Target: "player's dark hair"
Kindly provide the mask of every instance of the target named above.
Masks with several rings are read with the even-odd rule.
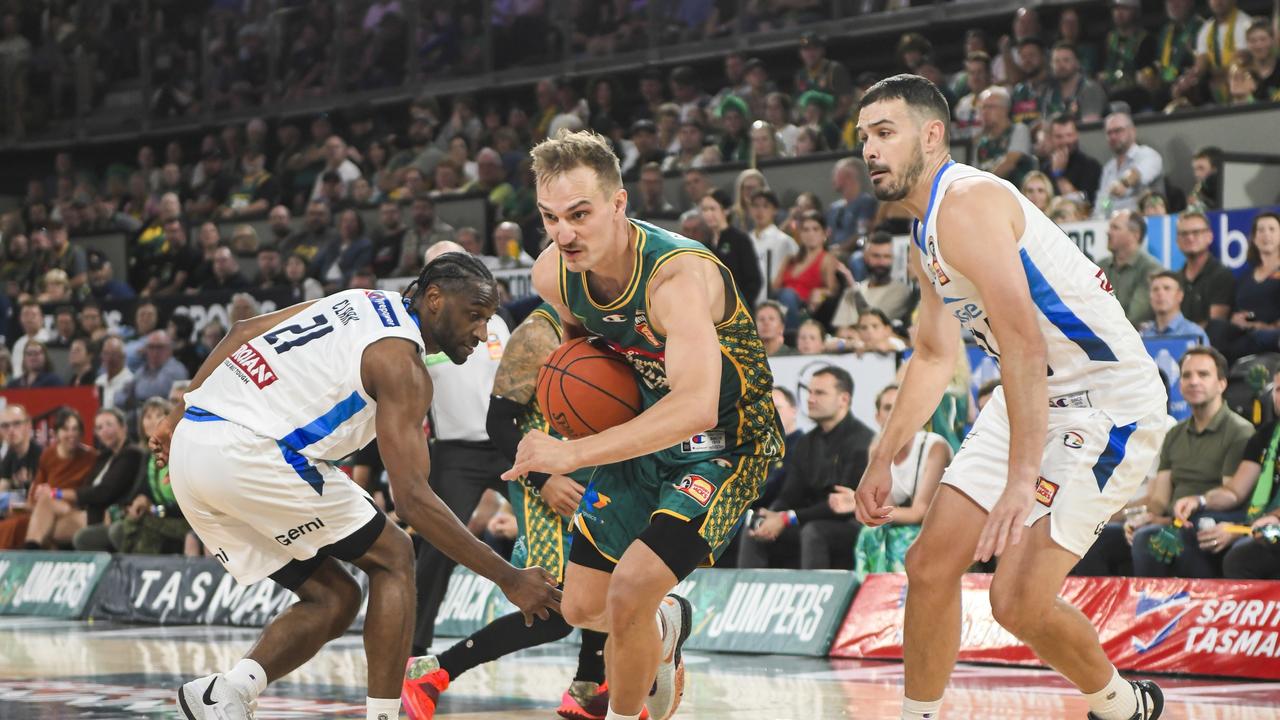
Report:
[[[860,108],[865,108],[877,102],[900,99],[913,111],[941,121],[944,126],[944,144],[950,144],[950,120],[951,114],[948,102],[939,89],[930,80],[918,75],[903,73],[881,80],[869,88],[861,100]]]
[[[842,368],[832,365],[826,365],[813,373],[813,376],[824,375],[828,375],[834,379],[837,387],[838,392],[848,393],[852,399],[854,388],[854,382],[850,374]]]
[[[477,258],[468,253],[454,252],[443,253],[425,265],[418,278],[406,288],[404,296],[412,303],[418,299],[428,286],[435,285],[446,291],[453,291],[465,285],[482,284],[494,284],[494,279],[488,268]]]

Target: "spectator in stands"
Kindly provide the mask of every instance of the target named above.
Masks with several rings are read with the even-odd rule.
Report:
[[[1012,22],[1012,34],[1001,36],[999,42],[1000,55],[993,60],[993,78],[996,83],[1009,85],[1011,87],[1022,81],[1024,73],[1020,65],[1021,59],[1017,52],[1018,44],[1023,38],[1041,36],[1041,24],[1037,11],[1028,7],[1020,7],[1014,14]]]
[[[701,200],[712,188],[705,172],[698,168],[691,168],[684,171],[682,178],[682,182],[685,198],[690,208],[697,209]]]
[[[153,398],[144,403],[139,419],[140,446],[146,453],[140,460],[140,470],[137,481],[131,491],[131,499],[119,521],[113,523],[108,532],[111,546],[118,552],[149,554],[180,551],[189,528],[177,503],[168,480],[168,467],[158,467],[154,456],[147,449],[149,439],[171,408],[170,403],[163,398]]]
[[[890,354],[901,352],[906,349],[906,344],[894,331],[892,322],[885,312],[875,307],[869,307],[859,315],[857,323],[857,342],[854,347],[859,354],[869,352]]]
[[[38,340],[31,340],[26,343],[20,356],[22,363],[21,370],[12,377],[7,386],[10,389],[26,389],[46,387],[59,387],[63,385],[63,380],[53,373],[53,367],[45,343]]]
[[[832,171],[832,188],[841,197],[830,204],[827,213],[827,224],[830,234],[829,243],[836,247],[849,247],[850,243],[867,234],[877,210],[877,201],[867,190],[866,176],[867,170],[865,163],[859,158],[845,157],[836,162]]]
[[[1163,195],[1153,192],[1147,192],[1139,201],[1139,206],[1141,214],[1145,217],[1161,217],[1168,214],[1167,203]]]
[[[48,237],[51,243],[51,254],[46,263],[46,269],[54,268],[63,270],[66,274],[72,292],[78,292],[87,280],[87,260],[85,251],[83,247],[70,245],[67,230],[64,224],[56,220],[51,220],[48,226]]]
[[[55,310],[55,316],[52,336],[46,343],[48,347],[62,349],[69,348],[71,342],[78,334],[75,319],[75,309],[69,305],[60,305]]]
[[[198,370],[203,359],[194,343],[194,322],[190,315],[174,313],[170,318],[166,330],[173,343],[173,357],[187,369],[189,375],[193,376]]]
[[[1268,579],[1270,552],[1264,547],[1266,540],[1257,540],[1225,530],[1223,521],[1244,522],[1258,528],[1272,523],[1268,514],[1280,510],[1280,484],[1275,483],[1275,460],[1278,443],[1280,422],[1274,419],[1258,427],[1245,445],[1240,463],[1233,474],[1219,487],[1215,487],[1200,495],[1183,497],[1174,506],[1174,517],[1194,525],[1203,517],[1210,517],[1220,522],[1211,529],[1202,531],[1197,536],[1199,549],[1212,555],[1223,553],[1224,577]],[[1280,382],[1274,382],[1272,388],[1272,408],[1280,413]],[[1252,541],[1257,547],[1247,547]]]
[[[953,119],[951,131],[952,141],[967,142],[975,139],[982,134],[982,118],[978,98],[991,84],[991,57],[983,51],[969,52],[964,61],[967,93],[961,97],[953,108]]]
[[[360,168],[351,160],[352,151],[341,137],[337,135],[331,135],[323,142],[323,163],[317,172],[316,179],[309,198],[314,201],[322,197],[323,191],[323,177],[328,171],[336,172],[339,177],[341,189],[341,195],[344,199],[349,196],[351,183],[361,175]]]
[[[437,218],[435,212],[436,208],[434,200],[427,196],[418,196],[413,199],[411,207],[412,226],[405,234],[402,253],[399,265],[394,274],[403,277],[415,276],[421,271],[426,250],[439,241],[453,239],[454,229],[451,225]]]
[[[31,486],[37,470],[39,459],[43,449],[34,439],[31,419],[24,406],[10,401],[0,413],[4,419],[0,422],[7,434],[6,448],[3,457],[0,461],[0,489],[7,491],[19,490],[25,491]]]
[[[134,324],[132,328],[124,328],[132,335],[125,335],[134,338],[125,345],[127,361],[130,370],[136,371],[145,362],[144,355],[144,349],[147,335],[158,328],[159,317],[157,305],[148,299],[136,304],[134,310]]]
[[[71,341],[68,352],[68,368],[67,379],[64,384],[69,387],[92,386],[98,373],[95,366],[93,353],[90,349],[88,340],[82,337],[78,337]]]
[[[207,322],[200,329],[197,351],[203,358],[207,358],[208,355],[227,334],[226,328],[218,319],[214,319]]]
[[[892,277],[893,259],[893,240],[889,233],[882,231],[871,233],[863,253],[867,274],[866,281],[857,283],[844,267],[837,268],[845,275],[848,286],[842,295],[840,303],[832,319],[832,325],[837,328],[856,326],[861,314],[871,308],[879,308],[891,321],[905,324],[911,315],[915,302],[914,293],[908,285]]]
[[[666,156],[665,149],[659,145],[656,125],[650,119],[641,119],[634,122],[630,129],[630,144],[623,160],[622,170],[624,180],[629,182],[638,179],[645,165],[649,163],[657,163],[660,168]]]
[[[662,168],[664,172],[674,170],[685,170],[698,166],[697,160],[703,148],[704,140],[703,128],[694,120],[687,120],[680,123],[677,139],[677,148],[667,156],[663,162]]]
[[[1051,57],[1051,70],[1052,78],[1040,99],[1040,116],[1050,118],[1060,114],[1066,114],[1082,122],[1095,122],[1101,119],[1107,102],[1107,94],[1100,85],[1085,75],[1075,46],[1063,41],[1053,46]]]
[[[856,487],[866,466],[868,449],[874,433],[849,412],[854,390],[853,380],[846,371],[834,366],[824,366],[809,378],[808,417],[817,424],[796,443],[793,460],[788,462],[786,480],[771,508],[758,510],[739,548],[739,568],[786,567],[798,552],[801,567],[805,569],[847,568],[852,566],[852,548],[860,526],[847,514],[837,514],[828,504],[827,498],[835,486]]]
[[[793,89],[797,98],[814,89],[833,98],[837,101],[834,110],[836,116],[842,117],[849,112],[853,101],[851,77],[847,69],[840,63],[827,58],[825,43],[817,33],[809,31],[801,35],[799,53],[804,66],[796,72],[793,82]]]
[[[795,355],[795,349],[786,344],[784,336],[787,310],[782,304],[772,300],[766,300],[756,306],[755,317],[757,332],[767,353],[769,357]]]
[[[839,263],[833,254],[827,250],[827,231],[825,219],[818,211],[805,211],[798,219],[800,247],[798,252],[783,263],[771,286],[780,301],[787,309],[788,328],[798,327],[805,309],[814,315],[831,299],[835,299],[839,287],[836,267]]]
[[[261,308],[256,298],[246,292],[240,292],[233,295],[227,311],[228,321],[232,325],[241,320],[249,319],[260,314]]]
[[[1221,505],[1238,505],[1243,501],[1247,510],[1246,521],[1251,522],[1254,536],[1241,538],[1233,544],[1223,559],[1223,576],[1227,578],[1254,579],[1280,579],[1280,544],[1257,534],[1265,527],[1280,524],[1280,479],[1276,473],[1277,452],[1280,448],[1280,371],[1272,376],[1272,402],[1276,417],[1260,426],[1246,446],[1241,463],[1228,486],[1205,493],[1205,508],[1212,509]]]
[[[26,234],[18,233],[7,236],[4,246],[4,260],[0,267],[0,281],[4,282],[5,295],[15,298],[24,292],[29,291],[35,269],[36,257],[31,250],[30,239]]]
[[[980,168],[1008,180],[1016,186],[1020,184],[1024,176],[1036,166],[1029,129],[1025,125],[1012,122],[1010,114],[1011,100],[1008,90],[1000,86],[992,86],[983,92],[978,100],[983,119],[983,130],[974,147],[975,164]]]
[[[1271,19],[1263,18],[1254,21],[1247,29],[1247,42],[1249,53],[1249,67],[1258,81],[1257,96],[1261,102],[1280,100],[1280,73],[1277,73],[1277,48],[1276,29]]]
[[[1225,354],[1232,360],[1256,353],[1280,351],[1280,216],[1273,212],[1260,212],[1253,219],[1244,271],[1236,280],[1236,290],[1229,328],[1225,336],[1226,341]]]
[[[37,301],[43,304],[53,304],[66,303],[72,301],[73,297],[66,272],[59,268],[53,268],[44,273],[43,277],[42,288],[36,297]]]
[[[769,190],[763,190],[750,197],[749,205],[753,229],[749,232],[759,264],[762,279],[770,280],[775,277],[782,266],[797,250],[796,242],[773,223],[779,212],[779,202],[776,194]],[[764,302],[769,287],[763,282],[759,295],[753,299],[755,305]]]
[[[108,509],[119,505],[128,499],[142,467],[143,451],[128,441],[128,432],[124,414],[116,408],[102,408],[95,414],[94,432],[101,450],[79,489],[64,491],[64,498],[85,513],[74,521],[82,524],[73,534],[73,546],[79,550],[111,551],[112,547],[107,540],[108,527],[105,521]]]
[[[225,164],[225,153],[216,143],[203,152],[201,161],[193,170],[190,185],[190,199],[184,204],[187,213],[206,212],[210,215],[216,207],[226,204],[228,198],[237,181]],[[202,200],[208,203],[208,207],[200,208]]]
[[[663,177],[660,165],[651,162],[646,164],[640,172],[636,205],[631,209],[631,214],[641,219],[661,218],[674,216],[677,212],[674,206],[667,201],[663,194]]]
[[[189,279],[191,286],[185,289],[188,294],[194,294],[197,288],[209,279],[212,275],[213,260],[217,249],[224,244],[217,224],[212,221],[207,221],[200,224],[197,233],[196,247],[200,257],[200,261]]]
[[[241,161],[243,175],[238,185],[231,190],[225,204],[218,209],[218,216],[224,218],[235,218],[251,216],[260,216],[279,200],[281,193],[279,181],[265,169],[265,156],[260,148],[251,147],[244,151]]]
[[[766,114],[766,100],[769,94],[776,90],[776,85],[769,79],[767,67],[761,59],[753,57],[745,61],[743,68],[745,82],[736,93],[747,104],[749,117],[760,119],[764,118]]]
[[[242,223],[234,226],[230,242],[230,249],[237,258],[243,258],[247,259],[255,257],[260,241],[258,234],[253,225]]]
[[[484,193],[492,206],[501,207],[514,192],[514,188],[506,179],[506,172],[500,155],[494,149],[485,147],[481,149],[476,155],[477,179],[465,185],[462,191],[468,193]]]
[[[722,129],[719,144],[722,161],[726,163],[745,162],[751,160],[751,144],[748,128],[751,119],[750,112],[745,102],[737,95],[730,95],[723,100],[717,109]]]
[[[832,109],[835,104],[835,98],[824,92],[813,90],[801,95],[797,102],[805,128],[815,133],[820,140],[817,150],[835,149],[841,146],[841,131],[832,120]],[[800,147],[801,139],[797,138],[797,155],[803,154]]]
[[[906,551],[919,534],[921,524],[952,455],[951,447],[942,435],[922,430],[894,458],[890,468],[893,481],[888,502],[893,508],[888,523],[882,526],[861,528],[855,547],[855,574],[861,582],[871,572],[904,572]],[[897,398],[899,386],[892,383],[880,391],[876,398],[876,422],[883,429]],[[845,514],[854,512],[856,506],[853,487],[837,484],[829,498],[829,504],[835,512]]]
[[[1111,0],[1112,30],[1108,33],[1102,71],[1103,85],[1112,99],[1126,101],[1134,109],[1147,109],[1152,107],[1153,99],[1138,82],[1139,69],[1150,67],[1156,57],[1154,38],[1143,29],[1141,22],[1141,0]]]
[[[1170,100],[1170,89],[1182,74],[1195,66],[1195,52],[1196,40],[1204,20],[1195,11],[1195,0],[1166,0],[1164,7],[1166,15],[1165,21],[1155,39],[1156,52],[1149,70],[1140,70],[1138,80],[1154,100],[1154,107],[1163,107]]]
[[[791,113],[793,104],[790,96],[780,92],[770,92],[765,99],[765,113],[764,118],[774,129],[782,143],[784,156],[792,156],[796,154],[796,142],[801,130],[793,121]]]
[[[1040,211],[1048,214],[1049,207],[1055,196],[1054,185],[1047,175],[1037,170],[1029,173],[1025,176],[1020,188],[1023,195]]]
[[[90,293],[93,298],[102,302],[113,300],[130,300],[137,296],[134,290],[127,284],[114,278],[111,263],[106,257],[99,254],[88,260]]]
[[[292,217],[289,208],[282,204],[271,208],[268,214],[268,225],[271,232],[271,241],[279,246],[286,244],[293,232]]]
[[[753,168],[748,168],[738,173],[734,183],[733,206],[729,214],[729,220],[731,225],[748,232],[754,227],[749,205],[750,198],[759,192],[769,189],[767,180],[760,170]]]
[[[1180,214],[1177,221],[1177,244],[1185,258],[1185,264],[1178,271],[1185,293],[1181,308],[1182,314],[1189,320],[1206,328],[1212,340],[1220,326],[1210,326],[1211,321],[1227,321],[1235,298],[1235,280],[1231,273],[1209,250],[1213,240],[1213,232],[1206,216],[1201,211],[1187,210]]]
[[[402,254],[407,228],[403,225],[401,207],[398,202],[391,200],[383,200],[379,205],[379,225],[371,235],[371,257],[370,264],[377,277],[389,277],[398,266]],[[277,265],[279,257],[277,253]]]
[[[89,300],[82,304],[77,317],[78,329],[76,333],[90,340],[94,347],[98,347],[108,332],[103,320],[102,309],[96,302]]]
[[[1236,0],[1210,0],[1208,5],[1213,17],[1201,26],[1195,42],[1196,71],[1199,76],[1207,78],[1214,98],[1220,104],[1227,100],[1227,72],[1238,56],[1248,56],[1247,31],[1254,21],[1248,14],[1238,11]]]
[[[185,367],[173,357],[173,342],[168,333],[162,330],[157,330],[146,335],[145,354],[145,364],[136,372],[132,383],[126,391],[125,406],[136,411],[145,400],[154,397],[168,397],[171,386],[176,381],[189,379],[190,375]]]
[[[796,350],[799,355],[815,355],[824,353],[825,335],[825,329],[821,323],[811,318],[803,321],[796,332]]]
[[[1163,441],[1156,478],[1149,485],[1146,503],[1150,517],[1143,523],[1135,520],[1126,525],[1126,531],[1131,533],[1134,573],[1140,577],[1214,577],[1220,574],[1213,557],[1212,533],[1206,533],[1204,548],[1198,542],[1196,526],[1166,529],[1172,521],[1172,514],[1184,497],[1196,498],[1229,482],[1239,466],[1246,445],[1254,430],[1249,422],[1236,414],[1222,401],[1227,384],[1227,362],[1222,354],[1210,347],[1194,347],[1187,350],[1180,362],[1180,389],[1193,414],[1169,430]],[[1185,548],[1167,564],[1156,553],[1166,547],[1159,535],[1171,532],[1181,533]]]
[[[1150,277],[1163,269],[1162,265],[1144,249],[1146,221],[1136,210],[1118,210],[1109,219],[1107,245],[1110,256],[1098,262],[1116,298],[1124,309],[1127,319],[1136,327],[1152,319],[1152,310],[1150,302]]]
[[[125,347],[120,337],[112,335],[104,340],[101,351],[101,370],[94,383],[98,389],[103,407],[122,407],[126,393],[133,380],[133,373],[126,365]]]
[[[273,244],[264,244],[259,247],[257,255],[257,274],[253,281],[253,287],[262,290],[268,291],[284,287],[288,284],[284,276],[284,271],[279,248]]]
[[[1026,125],[1030,127],[1038,124],[1041,118],[1041,99],[1053,91],[1046,61],[1044,41],[1039,36],[1030,36],[1019,39],[1017,46],[1017,54],[1024,78],[1014,87],[1010,97],[1009,115],[1012,122]]]
[[[140,294],[144,296],[159,296],[179,294],[187,288],[188,280],[200,263],[200,255],[198,250],[190,245],[186,227],[181,220],[175,219],[164,223],[164,243],[159,252],[150,259],[148,264],[150,277]]]
[[[750,131],[751,147],[751,156],[748,161],[754,166],[758,166],[763,161],[779,159],[786,156],[785,149],[782,144],[782,140],[771,124],[763,120],[757,120],[752,123]]]
[[[1196,181],[1187,197],[1187,207],[1203,211],[1220,209],[1222,205],[1222,194],[1221,173],[1223,160],[1221,148],[1209,146],[1198,149],[1192,158],[1192,172]]]
[[[290,236],[281,249],[287,255],[300,255],[306,262],[311,263],[322,249],[326,247],[338,236],[331,224],[331,213],[327,205],[319,201],[312,201],[307,205],[303,229]]]
[[[1108,143],[1113,155],[1105,164],[1102,169],[1097,197],[1094,204],[1094,218],[1106,219],[1115,211],[1123,209],[1137,209],[1138,199],[1148,191],[1162,192],[1164,186],[1163,160],[1159,152],[1152,148],[1138,143],[1136,130],[1131,116],[1125,112],[1116,112],[1107,116],[1104,124]]]
[[[318,299],[325,295],[323,288],[318,280],[308,275],[308,263],[304,256],[297,254],[289,254],[285,261],[284,273],[293,303]]]
[[[222,246],[215,251],[212,266],[212,271],[210,275],[199,288],[200,291],[211,291],[236,290],[248,288],[250,283],[241,272],[239,264],[229,247]],[[195,294],[196,290],[190,287],[187,294]]]
[[[28,496],[31,513],[26,530],[25,548],[33,550],[50,549],[70,544],[75,532],[85,525],[84,512],[75,506],[77,491],[88,478],[89,473],[97,459],[97,451],[81,442],[85,428],[80,416],[74,409],[65,408],[59,411],[54,422],[56,442],[42,453],[33,484]]]
[[[1259,101],[1258,92],[1261,85],[1260,79],[1255,75],[1248,61],[1239,57],[1229,68],[1227,72],[1227,89],[1228,97],[1224,105],[1233,106],[1251,105]]]

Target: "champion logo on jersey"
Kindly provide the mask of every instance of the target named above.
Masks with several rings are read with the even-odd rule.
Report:
[[[275,373],[260,353],[250,344],[246,343],[242,345],[226,359],[243,379],[252,382],[260,389],[264,389],[278,379]]]
[[[400,322],[394,312],[390,301],[385,294],[379,291],[366,291],[365,293],[371,302],[382,324],[387,327],[400,326]]]
[[[612,323],[620,323],[626,321],[626,316],[622,314],[617,313],[604,316],[602,319],[603,322]]]

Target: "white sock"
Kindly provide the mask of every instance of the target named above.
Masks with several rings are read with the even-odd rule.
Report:
[[[227,683],[251,700],[256,698],[266,689],[268,682],[266,673],[259,663],[249,658],[243,658],[228,672],[224,674],[224,678]]]
[[[940,710],[943,702],[941,698],[933,701],[918,701],[904,697],[901,720],[933,720],[939,717]]]
[[[1095,693],[1085,695],[1091,712],[1101,720],[1130,720],[1137,712],[1137,698],[1131,684],[1123,679],[1113,667],[1113,675],[1106,687]]]
[[[399,720],[400,716],[401,701],[399,697],[393,698],[378,698],[366,697],[367,716],[367,720]]]
[[[640,717],[640,713],[630,715],[619,713],[610,707],[607,712],[606,720],[638,720]]]

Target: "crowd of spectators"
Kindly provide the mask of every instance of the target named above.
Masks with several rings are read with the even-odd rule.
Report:
[[[25,410],[0,426],[8,450],[0,458],[0,483],[30,491],[30,525],[13,525],[7,543],[119,547],[120,538],[92,529],[111,508],[153,547],[184,548],[161,473],[144,455],[123,461],[118,438],[144,439],[159,405],[179,392],[226,330],[224,323],[166,311],[176,299],[221,293],[230,298],[230,321],[257,313],[256,293],[275,292],[287,303],[419,273],[428,248],[451,239],[495,268],[527,266],[543,244],[527,150],[559,129],[590,129],[610,138],[620,159],[634,217],[662,223],[712,248],[733,274],[770,356],[900,352],[910,348],[917,290],[894,270],[894,240],[910,223],[901,205],[873,198],[855,131],[858,97],[882,75],[858,72],[829,57],[822,36],[798,35],[798,72],[786,78],[758,58],[730,53],[715,81],[687,66],[645,69],[629,88],[616,79],[538,81],[528,102],[516,90],[498,97],[418,97],[405,113],[363,105],[297,123],[256,118],[204,134],[192,160],[182,142],[137,147],[128,161],[93,167],[66,151],[55,154],[49,175],[29,178],[21,209],[1,217],[0,301],[10,318],[0,376],[8,387],[96,386],[106,415],[93,419],[99,447],[90,460],[69,440],[73,419],[59,419],[48,451],[33,446]],[[1108,221],[1107,256],[1099,261],[1130,321],[1144,336],[1191,335],[1215,350],[1189,354],[1179,379],[1193,414],[1188,438],[1219,427],[1219,408],[1187,394],[1198,382],[1186,366],[1213,360],[1224,385],[1229,363],[1253,354],[1280,351],[1280,216],[1261,211],[1253,221],[1246,268],[1235,275],[1208,252],[1215,232],[1204,212],[1221,207],[1221,151],[1203,147],[1193,159],[1191,188],[1175,188],[1159,151],[1141,143],[1132,114],[1235,97],[1242,63],[1265,89],[1274,72],[1275,44],[1271,21],[1251,22],[1227,0],[1212,0],[1210,21],[1191,15],[1191,4],[1170,0],[1166,25],[1145,28],[1132,0],[1115,0],[1106,44],[1094,44],[1073,7],[1057,10],[1055,33],[1043,31],[1040,11],[1023,8],[994,48],[980,29],[966,35],[964,61],[951,76],[940,70],[928,39],[910,32],[897,44],[897,69],[930,76],[953,103],[955,138],[970,143],[975,163],[1019,186],[1029,201],[1061,224],[1091,218]],[[857,485],[874,432],[850,414],[855,381],[836,366],[810,380],[807,413],[818,427],[789,441],[797,447],[756,509],[734,557],[746,565],[851,566],[893,569],[914,536],[910,531],[859,532],[849,514],[847,489]],[[894,465],[912,484],[896,526],[917,526],[940,473],[973,417],[964,362],[948,403]],[[338,62],[346,89],[403,81],[406,58],[384,59],[375,39],[405,30],[396,0],[371,3],[361,23],[339,23],[340,32],[375,40],[362,57],[333,58],[317,49],[300,69]],[[832,151],[829,176],[806,188],[770,187],[770,160]],[[1174,212],[1183,267],[1164,269],[1145,248],[1145,216]],[[599,33],[581,37],[583,52],[608,52],[636,39],[625,12],[601,12]],[[483,199],[488,218],[478,227],[453,227],[437,216],[436,203],[461,195]],[[226,63],[244,63],[256,36],[225,14],[212,32],[226,41]],[[127,237],[127,268],[71,241],[79,235],[108,231]],[[1177,503],[1157,473],[1139,530],[1172,522]],[[295,38],[305,52],[336,20],[328,3],[312,3]],[[226,107],[253,107],[268,91],[241,83],[228,69],[221,97]],[[1103,120],[1110,156],[1092,158],[1079,147],[1079,123]],[[56,470],[73,461],[133,468],[129,480],[104,484],[105,473]],[[714,187],[709,170],[729,161],[748,164],[726,187]],[[507,32],[534,32],[542,11],[503,18]],[[442,41],[425,58],[464,58],[476,48]],[[1248,492],[1228,455],[1222,468],[1237,501]],[[103,305],[132,299],[132,316],[109,322]],[[478,22],[463,15],[419,19],[418,33],[448,22]],[[712,12],[687,25],[696,34],[721,32]],[[785,421],[797,402],[781,388],[774,394]],[[1224,495],[1205,492],[1207,507],[1229,511]],[[893,405],[895,388],[876,396],[877,413]],[[302,84],[327,93],[324,69]],[[65,353],[65,369],[55,373],[50,352]]]

